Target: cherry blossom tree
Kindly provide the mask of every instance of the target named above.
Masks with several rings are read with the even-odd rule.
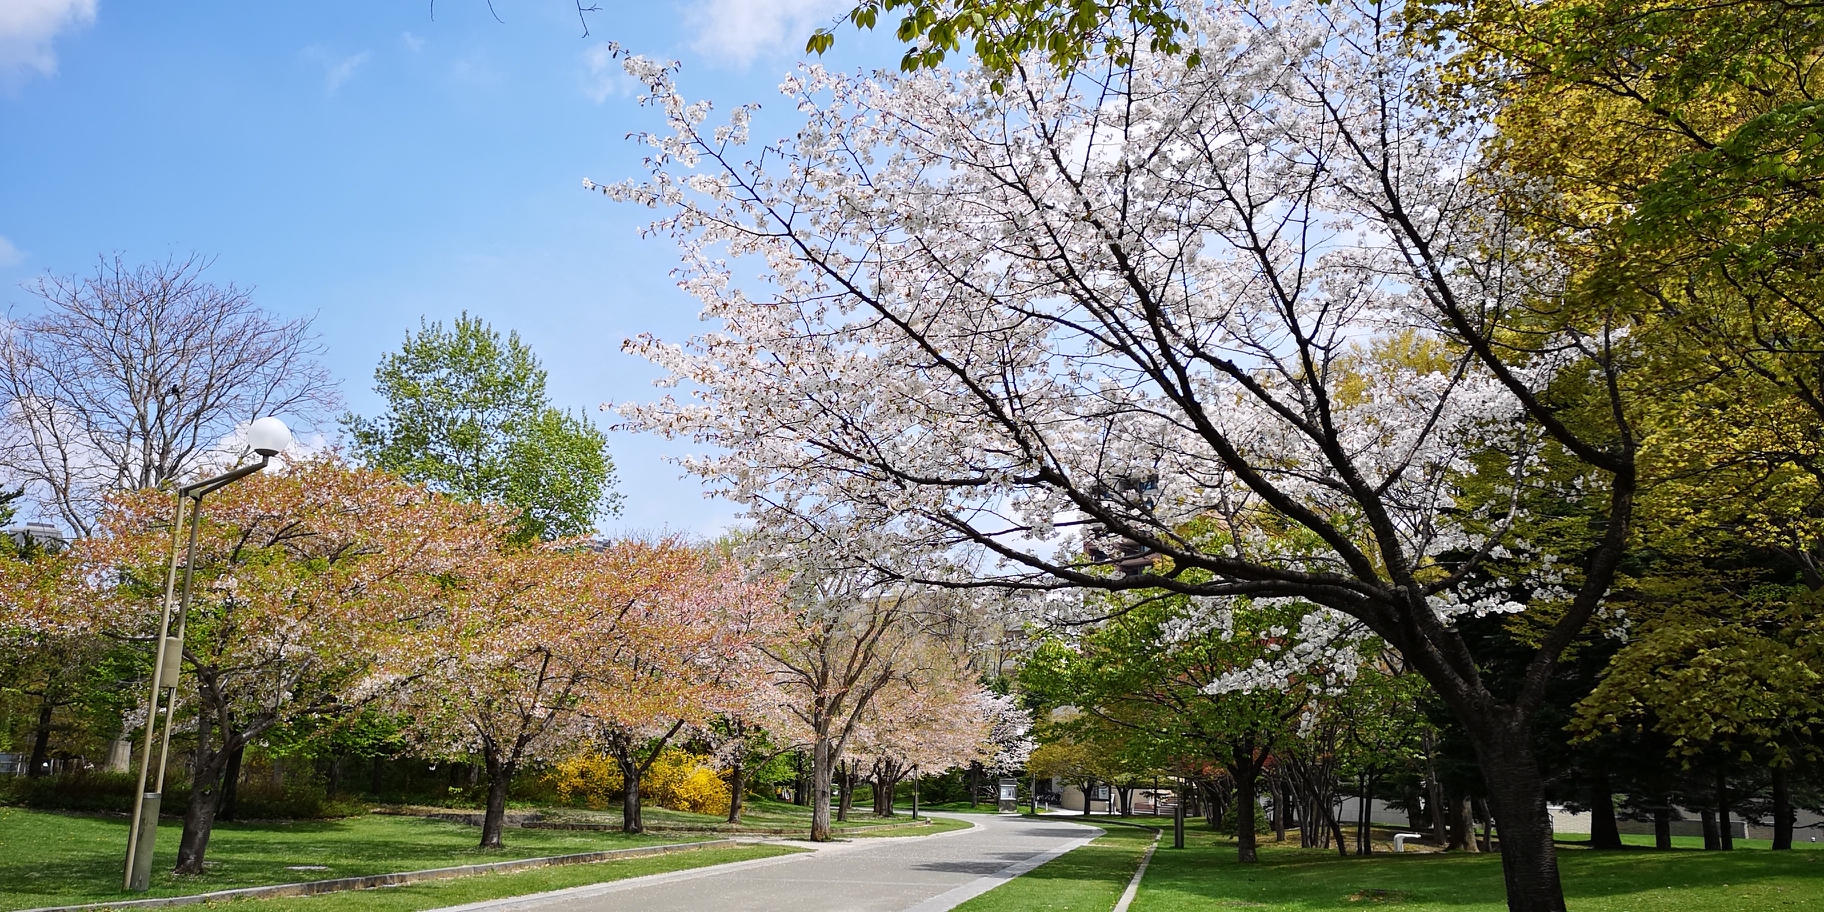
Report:
[[[761,650],[785,623],[776,584],[765,577],[750,578],[744,566],[729,556],[669,538],[651,546],[650,560],[637,570],[639,594],[618,616],[614,650],[598,658],[598,668],[582,691],[583,731],[617,761],[624,783],[622,820],[623,832],[643,833],[640,781],[666,746],[685,730],[706,728],[719,716],[738,715],[752,707],[750,692],[766,687]]]
[[[235,752],[277,726],[310,718],[332,718],[390,693],[417,624],[440,605],[444,580],[483,560],[493,548],[505,515],[483,507],[457,504],[386,475],[350,467],[324,456],[255,475],[214,495],[202,515],[196,546],[196,592],[182,626],[185,678],[195,686],[196,750],[176,873],[202,874],[224,770]],[[170,500],[163,492],[136,491],[113,496],[96,524],[100,534],[78,541],[72,548],[77,580],[88,581],[86,623],[106,635],[139,640],[153,637],[170,550]]]
[[[936,774],[977,763],[993,770],[1017,753],[1022,764],[1032,744],[1023,736],[1030,731],[1030,720],[1011,698],[984,689],[966,658],[959,656],[948,662],[933,656],[917,677],[892,683],[878,694],[845,749],[853,767],[867,770],[866,778],[874,783],[874,814],[890,817],[897,784],[915,770],[920,774]]]
[[[523,763],[567,748],[575,731],[578,691],[592,671],[597,650],[613,648],[598,638],[613,634],[612,607],[581,596],[611,596],[592,587],[584,558],[546,546],[515,548],[498,546],[463,569],[445,607],[424,623],[397,673],[413,677],[401,698],[402,717],[410,720],[409,732],[424,749],[439,755],[478,755],[488,778],[480,845],[501,846],[508,786]]]
[[[784,552],[792,556],[785,564],[796,569],[785,589],[788,621],[778,637],[763,647],[768,675],[791,724],[784,729],[790,737],[809,745],[811,756],[811,839],[826,842],[831,834],[831,781],[836,764],[843,759],[852,741],[876,716],[876,707],[884,694],[900,687],[913,692],[936,677],[932,670],[956,667],[954,655],[934,645],[922,632],[920,616],[943,613],[948,594],[916,592],[892,585],[870,568],[847,565],[834,553]]]
[[[680,278],[717,329],[681,344],[642,336],[626,343],[696,392],[622,408],[636,426],[717,446],[688,465],[749,509],[759,526],[857,556],[885,578],[912,584],[1047,591],[1156,589],[1208,598],[1292,598],[1358,621],[1400,653],[1454,711],[1475,746],[1501,828],[1510,908],[1557,912],[1564,904],[1530,726],[1562,652],[1600,607],[1627,543],[1637,476],[1625,376],[1632,351],[1611,312],[1553,310],[1563,271],[1510,227],[1479,169],[1484,131],[1433,116],[1428,51],[1398,39],[1398,3],[1278,4],[1217,0],[1181,7],[1191,56],[1136,49],[1061,73],[1046,66],[843,76],[810,65],[781,86],[803,120],[796,136],[749,151],[749,108],[712,127],[707,104],[682,99],[667,65],[627,58],[667,127],[647,136],[649,176],[590,188],[662,211],[652,228],[682,245]],[[1486,679],[1453,618],[1533,607],[1552,614],[1514,686]],[[1562,484],[1598,506],[1589,547],[1558,555],[1515,534],[1523,493]],[[765,298],[749,296],[749,267],[765,277]],[[1575,470],[1545,474],[1544,453]]]

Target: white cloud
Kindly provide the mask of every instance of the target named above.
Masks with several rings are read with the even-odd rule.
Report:
[[[853,5],[852,0],[700,0],[690,7],[686,20],[698,35],[692,45],[694,49],[714,59],[727,61],[739,67],[745,67],[762,54],[781,53],[798,54],[816,28],[830,24],[839,13]]]
[[[423,47],[425,43],[425,39],[415,35],[408,30],[402,34],[402,41],[409,50],[415,52],[420,51]]]
[[[0,268],[15,266],[23,262],[25,258],[24,254],[4,236],[0,236]]]
[[[0,4],[0,88],[10,90],[30,78],[34,73],[48,76],[55,73],[57,62],[52,42],[60,33],[91,24],[95,20],[97,0],[3,0]]]
[[[371,53],[366,51],[351,55],[335,54],[319,46],[309,46],[301,53],[305,59],[316,63],[323,68],[326,91],[332,94],[355,75],[356,71],[371,58]]]
[[[610,96],[630,96],[640,91],[642,87],[638,81],[628,75],[613,55],[614,44],[602,42],[583,54],[587,72],[583,78],[583,93],[596,103],[601,104]]]
[[[326,77],[326,87],[329,92],[333,93],[345,82],[353,76],[356,70],[368,60],[371,55],[367,52],[362,52],[333,62],[325,61]]]

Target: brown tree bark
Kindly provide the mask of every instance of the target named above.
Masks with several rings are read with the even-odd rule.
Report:
[[[27,778],[36,778],[48,775],[49,770],[48,753],[55,704],[48,690],[41,699],[34,731],[33,746],[28,763]]]
[[[810,839],[817,842],[828,841],[831,836],[831,818],[830,799],[832,772],[832,746],[827,736],[818,736],[814,743],[810,786],[812,814]]]
[[[1446,849],[1452,851],[1463,851],[1473,853],[1479,851],[1474,836],[1474,825],[1470,799],[1466,797],[1458,797],[1452,799],[1449,805],[1449,837]]]
[[[500,751],[489,741],[484,740],[483,753],[488,782],[480,845],[484,848],[501,848],[504,826],[505,806],[512,777],[516,770],[517,760],[502,757]]]
[[[1425,756],[1426,805],[1431,819],[1432,840],[1435,845],[1445,848],[1449,843],[1445,797],[1443,787],[1436,774],[1434,755],[1435,749],[1435,736],[1429,726],[1425,726],[1422,733],[1422,744]]]
[[[199,716],[191,791],[187,804],[174,873],[181,875],[196,875],[204,873],[204,860],[218,806],[218,791],[226,759],[226,751],[217,751],[214,746],[212,718],[207,712]]]
[[[740,824],[744,796],[746,788],[745,770],[740,761],[736,760],[731,767],[730,776],[730,795],[727,822],[731,824]]]
[[[220,808],[216,815],[218,820],[234,820],[238,810],[238,790],[245,750],[245,744],[229,753],[223,775],[220,802]]]
[[[1773,835],[1771,849],[1776,850],[1791,850],[1795,820],[1795,813],[1792,805],[1787,768],[1775,766],[1771,771],[1773,815]]]
[[[1719,768],[1716,777],[1716,794],[1719,848],[1724,851],[1732,851],[1734,847],[1731,817],[1731,805],[1726,771]]]
[[[1251,864],[1258,862],[1257,845],[1257,834],[1255,830],[1257,801],[1257,780],[1262,764],[1250,747],[1232,746],[1229,772],[1234,784],[1236,795],[1235,807],[1238,855],[1238,862]]]
[[[856,779],[854,769],[853,761],[845,761],[839,765],[841,786],[841,792],[837,812],[837,821],[842,822],[848,822],[853,805],[853,798]]]
[[[1608,772],[1606,768],[1599,765],[1594,770],[1590,785],[1591,825],[1590,848],[1598,850],[1620,850],[1623,846],[1619,831]]]
[[[1489,791],[1487,808],[1498,829],[1509,912],[1563,912],[1566,908],[1545,797],[1544,783],[1527,726],[1510,722],[1492,740],[1494,749],[1478,757]]]

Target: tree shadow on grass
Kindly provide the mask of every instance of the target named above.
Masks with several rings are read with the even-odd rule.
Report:
[[[1263,844],[1258,865],[1243,865],[1235,860],[1234,841],[1200,834],[1182,851],[1161,848],[1149,869],[1138,908],[1168,910],[1263,904],[1303,909],[1358,908],[1375,903],[1411,907],[1505,909],[1499,855],[1423,854],[1341,858],[1334,853]],[[1757,883],[1803,905],[1813,897],[1824,908],[1824,853],[1647,851],[1593,852],[1571,850],[1559,853],[1566,895],[1575,908],[1581,900],[1606,907],[1607,901],[1633,897],[1656,897],[1650,908],[1668,908],[1666,896],[1682,895],[1703,908],[1699,893],[1727,884],[1737,891]]]

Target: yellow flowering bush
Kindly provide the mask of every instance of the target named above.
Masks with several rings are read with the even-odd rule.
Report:
[[[727,814],[730,799],[728,786],[707,756],[672,748],[662,752],[647,772],[642,787],[642,801],[671,809],[718,816]],[[562,804],[600,809],[616,806],[623,788],[623,779],[618,766],[612,758],[602,752],[577,755],[556,763],[546,775]]]
[[[660,806],[682,811],[713,815],[726,815],[730,798],[727,784],[705,756],[672,749],[663,752],[648,771],[643,788],[643,796]]]
[[[623,789],[623,778],[615,761],[606,754],[590,753],[577,755],[559,762],[545,776],[553,784],[560,803],[573,806],[579,805],[594,809],[608,809]]]

